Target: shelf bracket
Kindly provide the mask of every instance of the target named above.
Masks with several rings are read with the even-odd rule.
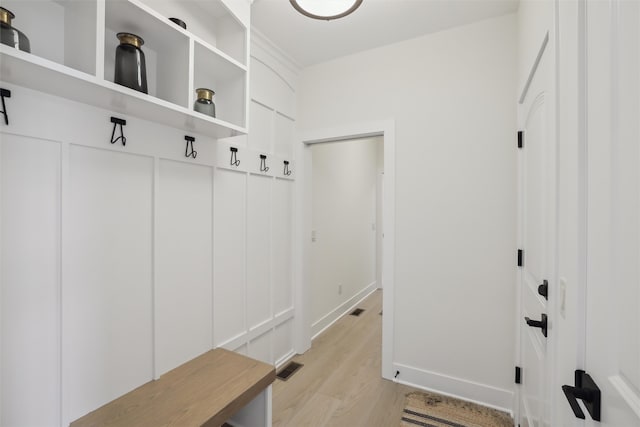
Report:
[[[124,147],[126,144],[126,138],[124,135],[123,130],[123,126],[126,125],[126,120],[117,118],[115,117],[111,117],[111,123],[114,123],[111,138],[111,144],[113,144],[119,140],[123,141],[121,142]],[[116,131],[116,127],[119,125],[120,127],[120,136],[114,139]]]
[[[197,156],[197,152],[195,151],[193,147],[193,143],[196,139],[194,137],[185,135],[186,144],[185,153],[185,157],[191,157],[195,159]],[[191,151],[188,150],[190,149]]]
[[[284,163],[284,170],[283,174],[286,176],[290,176],[292,172],[293,171],[289,170],[289,161],[286,160],[282,163]]]
[[[270,168],[266,166],[266,162],[267,156],[262,154],[260,156],[260,171],[263,172],[267,172],[269,169]]]
[[[5,123],[7,125],[9,125],[7,109],[6,108],[5,101],[5,97],[10,99],[11,95],[11,91],[7,89],[1,88],[0,89],[0,94],[2,106],[2,110],[1,113],[3,114]]]
[[[230,147],[231,156],[230,163],[231,166],[236,166],[236,167],[240,165],[240,160],[237,159],[237,155],[238,149],[235,147]]]

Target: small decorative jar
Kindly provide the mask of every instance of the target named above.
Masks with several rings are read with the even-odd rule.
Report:
[[[187,30],[187,26],[185,22],[178,18],[173,17],[168,19],[185,30]]]
[[[114,82],[119,84],[144,93],[148,93],[146,73],[146,65],[145,56],[140,47],[145,43],[142,38],[134,34],[121,32],[116,35],[120,42],[116,49],[115,68]]]
[[[30,53],[30,43],[28,38],[20,31],[12,26],[11,21],[16,17],[12,12],[0,6],[0,27],[1,43],[15,48],[25,52]]]
[[[216,117],[216,113],[215,104],[213,101],[213,96],[215,92],[209,89],[205,88],[196,88],[197,99],[194,104],[194,110],[212,117]]]

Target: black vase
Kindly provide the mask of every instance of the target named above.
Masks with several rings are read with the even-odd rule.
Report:
[[[115,69],[114,82],[119,84],[144,93],[148,93],[146,73],[146,67],[145,56],[140,47],[144,44],[144,40],[140,37],[129,33],[118,33],[117,36],[121,43],[116,47]]]
[[[10,11],[0,6],[0,27],[1,43],[29,53],[30,53],[30,43],[28,38],[20,31],[11,26],[11,22],[16,16]]]

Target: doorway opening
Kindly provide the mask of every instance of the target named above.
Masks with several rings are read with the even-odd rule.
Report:
[[[377,250],[382,239],[381,191],[379,187],[384,166],[383,136],[320,143],[311,145],[312,159],[311,226],[310,280],[311,306],[311,330],[313,340],[341,317],[354,309],[361,300],[383,286],[377,278],[381,273],[381,250],[378,258]]]
[[[301,354],[310,348],[312,337],[320,331],[319,325],[311,326],[319,319],[314,319],[312,302],[313,296],[313,267],[312,256],[313,246],[322,236],[317,229],[315,235],[312,220],[314,187],[313,180],[313,147],[317,144],[324,143],[379,138],[381,146],[381,154],[384,159],[384,180],[374,185],[384,185],[384,190],[380,192],[380,215],[382,219],[375,227],[381,231],[379,245],[380,249],[380,275],[374,274],[373,289],[383,288],[382,355],[382,378],[393,379],[393,314],[395,239],[395,195],[394,191],[395,175],[395,136],[394,121],[388,120],[379,122],[348,125],[342,128],[324,129],[313,131],[301,132],[296,147],[296,156],[297,172],[296,191],[294,252],[295,256],[294,289],[296,309],[294,324],[294,343],[296,352]],[[335,293],[339,291],[339,283],[333,283]],[[345,315],[352,306],[344,305]],[[363,293],[361,298],[369,294]],[[352,304],[358,303],[357,298]]]

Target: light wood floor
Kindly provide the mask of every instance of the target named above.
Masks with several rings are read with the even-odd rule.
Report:
[[[382,291],[376,291],[358,306],[366,310],[358,317],[347,315],[313,341],[312,348],[304,354],[296,356],[292,360],[305,365],[286,382],[276,379],[273,389],[273,426],[288,426],[292,427],[315,426],[349,427],[353,426],[382,427],[398,426],[404,406],[404,395],[414,389],[381,378],[381,340],[382,318],[379,314],[382,309]]]

